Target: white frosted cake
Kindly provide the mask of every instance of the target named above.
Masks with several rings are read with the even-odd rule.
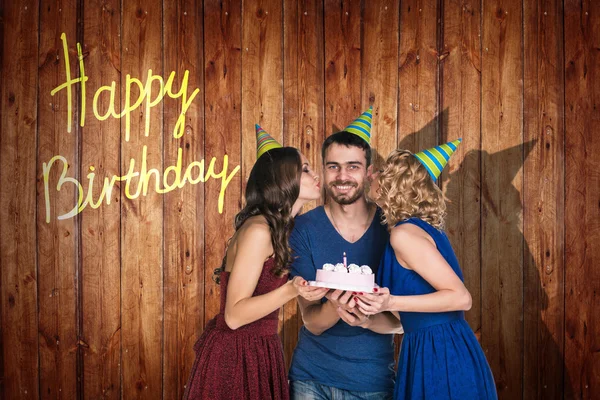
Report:
[[[311,282],[311,285],[345,290],[361,291],[371,293],[375,285],[374,275],[370,267],[366,265],[360,266],[356,264],[351,264],[346,267],[343,263],[333,264],[325,263],[322,268],[316,271],[316,277],[315,281]]]

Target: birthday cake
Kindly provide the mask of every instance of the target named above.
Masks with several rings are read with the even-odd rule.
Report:
[[[372,293],[375,285],[374,275],[370,267],[366,265],[360,266],[356,264],[351,264],[347,265],[345,255],[344,258],[344,263],[333,264],[329,263],[324,264],[322,268],[316,271],[316,280],[309,283],[313,286],[325,287],[335,289],[359,291]]]

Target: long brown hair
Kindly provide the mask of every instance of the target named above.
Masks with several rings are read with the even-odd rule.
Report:
[[[270,229],[275,265],[273,273],[278,276],[282,276],[288,272],[287,268],[292,260],[291,251],[288,244],[289,237],[294,225],[294,220],[292,214],[292,208],[300,193],[300,182],[302,171],[302,161],[298,150],[292,147],[283,147],[269,150],[257,160],[250,173],[245,192],[245,207],[235,216],[235,226],[236,232],[248,218],[258,215],[262,215],[266,219]],[[214,271],[217,276],[225,267],[225,257],[222,266]]]

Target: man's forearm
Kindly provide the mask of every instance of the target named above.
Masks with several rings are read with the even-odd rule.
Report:
[[[340,318],[335,307],[330,301],[322,303],[309,305],[303,309],[302,314],[303,323],[308,330],[315,335],[319,335],[336,324]]]
[[[384,312],[372,315],[367,321],[367,322],[361,325],[363,328],[368,329],[374,332],[382,334],[401,334],[404,332],[400,321],[395,315],[390,312]]]

